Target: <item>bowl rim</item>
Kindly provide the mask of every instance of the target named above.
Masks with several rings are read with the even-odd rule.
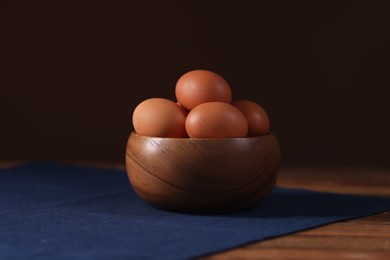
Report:
[[[274,137],[276,136],[274,132],[268,132],[267,134],[259,136],[240,137],[228,138],[196,138],[184,137],[180,138],[164,137],[158,137],[142,135],[139,134],[135,131],[131,131],[130,136],[134,136],[138,138],[152,139],[155,140],[183,140],[206,141],[210,141],[219,140],[217,141],[226,140],[250,140],[261,139],[269,137]]]

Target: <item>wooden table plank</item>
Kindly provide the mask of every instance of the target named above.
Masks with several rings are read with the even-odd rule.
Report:
[[[340,193],[345,194],[367,195],[385,197],[390,197],[390,169],[376,168],[344,166],[333,167],[327,166],[315,166],[310,167],[293,167],[281,169],[279,174],[278,185],[284,187],[302,188],[319,191]]]
[[[317,259],[388,259],[390,255],[390,211],[347,221],[343,221],[285,236],[254,243],[235,249],[209,256],[202,259]],[[311,167],[293,167],[281,169],[277,185],[282,187],[301,188],[318,191],[385,197],[390,197],[390,169],[379,169],[364,167],[347,167],[313,166]]]
[[[377,251],[354,250],[344,249],[340,250],[332,249],[333,250],[316,248],[316,249],[292,249],[288,248],[284,249],[277,248],[275,249],[255,249],[241,248],[230,252],[229,254],[221,254],[209,257],[208,259],[217,260],[236,260],[247,259],[251,260],[262,259],[298,259],[296,260],[305,259],[317,260],[322,259],[326,260],[335,259],[374,259],[383,260],[388,259],[389,255],[387,251],[375,252]]]

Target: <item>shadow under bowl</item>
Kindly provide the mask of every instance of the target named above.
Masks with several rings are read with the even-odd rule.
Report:
[[[158,208],[171,211],[201,213],[226,212],[242,210],[255,206],[272,191],[276,182],[280,155],[279,146],[276,136],[272,133],[263,136],[242,138],[167,138],[142,136],[132,132],[128,140],[126,151],[126,169],[131,184],[138,196],[148,203]]]

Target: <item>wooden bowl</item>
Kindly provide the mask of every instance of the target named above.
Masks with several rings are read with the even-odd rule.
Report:
[[[243,138],[214,138],[201,139],[195,138],[165,138],[141,136],[134,132],[129,137],[126,150],[126,168],[130,182],[138,196],[148,203],[158,208],[174,211],[185,212],[222,212],[243,210],[254,206],[271,192],[276,182],[280,153],[276,136],[272,133],[264,136]]]

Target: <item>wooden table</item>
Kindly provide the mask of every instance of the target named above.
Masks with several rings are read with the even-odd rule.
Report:
[[[344,221],[273,239],[266,240],[206,257],[202,259],[320,259],[390,259],[390,211],[352,220]],[[327,166],[321,167],[286,167],[281,169],[279,174],[278,185],[282,187],[304,188],[311,190],[350,194],[358,194],[371,196],[390,197],[390,169],[386,169],[362,167],[333,167]],[[123,165],[107,164],[80,164],[82,165],[124,169]],[[0,162],[2,168],[16,165],[20,162]]]
[[[336,223],[285,236],[256,243],[210,256],[204,259],[316,259],[390,259],[390,211],[384,213]],[[373,196],[390,197],[390,169],[376,169],[360,167],[299,167],[281,168],[277,185],[284,187],[302,188],[319,191],[324,191],[348,194],[357,194]]]

